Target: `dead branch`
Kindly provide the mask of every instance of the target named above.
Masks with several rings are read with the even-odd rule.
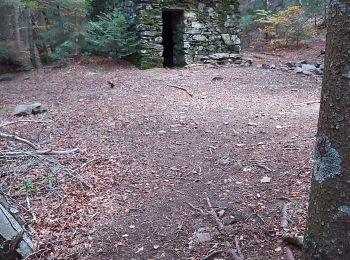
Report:
[[[255,164],[255,165],[266,170],[270,172],[274,171],[273,170],[266,166],[262,164],[258,163]]]
[[[227,240],[225,243],[226,250],[229,255],[230,255],[233,260],[243,260],[239,255],[238,256],[236,252],[233,248],[232,250],[232,246]]]
[[[191,93],[185,88],[175,85],[167,85],[170,87],[179,89],[185,92],[191,97],[193,97],[193,94]]]
[[[200,259],[202,260],[208,260],[217,255],[225,251],[221,250],[216,250],[218,251],[214,251],[205,256]]]
[[[48,121],[44,121],[32,120],[19,120],[17,121],[5,122],[0,124],[0,128],[6,127],[10,125],[22,123],[48,123]]]
[[[12,134],[8,134],[6,133],[0,132],[0,138],[13,140],[16,141],[23,143],[29,146],[34,149],[39,149],[39,147],[28,140]]]
[[[72,171],[72,173],[74,173],[78,171],[79,171],[85,167],[90,164],[92,164],[104,159],[103,157],[97,157],[99,158],[95,158],[88,161],[82,165],[78,168]]]
[[[208,196],[206,199],[206,200],[210,210],[210,213],[215,220],[217,224],[219,231],[223,230],[225,227],[224,225],[217,215],[216,212],[213,207],[209,198]]]
[[[190,203],[188,202],[186,203],[192,208],[200,212],[201,214],[206,215],[209,213],[205,213],[204,210],[198,207],[196,207]]]
[[[241,259],[244,259],[244,256],[240,248],[238,236],[235,236],[235,241],[236,249],[238,254]]]
[[[8,157],[27,156],[44,155],[48,155],[46,156],[53,155],[65,155],[75,153],[79,153],[81,149],[77,148],[73,148],[75,149],[65,150],[55,150],[49,149],[45,150],[25,151],[0,151],[0,157]]]

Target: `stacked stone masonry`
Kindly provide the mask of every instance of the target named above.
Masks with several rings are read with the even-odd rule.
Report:
[[[139,43],[138,53],[135,62],[142,68],[160,67],[164,65],[167,54],[172,56],[172,65],[176,66],[180,66],[198,63],[216,63],[239,62],[241,58],[239,54],[240,50],[239,25],[239,0],[206,0],[202,1],[186,0],[138,0],[134,1],[128,0],[120,1],[122,11],[129,21],[134,24],[137,31]],[[171,27],[172,37],[171,42],[166,46],[166,31]],[[173,50],[168,50],[170,43]],[[169,22],[168,28],[163,26]]]

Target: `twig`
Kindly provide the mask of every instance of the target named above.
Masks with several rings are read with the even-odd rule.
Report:
[[[238,236],[235,236],[235,241],[236,249],[238,254],[241,259],[245,259],[244,258],[243,252],[242,254],[239,244],[239,241]]]
[[[5,122],[1,124],[0,123],[0,128],[2,128],[13,124],[24,123],[48,123],[48,121],[44,121],[30,120],[19,120],[17,121]]]
[[[36,219],[37,219],[35,214],[32,210],[30,202],[30,199],[28,195],[28,192],[26,192],[26,200],[27,208],[28,212],[30,212],[32,216],[32,221],[36,221]]]
[[[210,209],[210,213],[215,220],[217,224],[219,232],[220,232],[224,231],[225,227],[224,225],[217,215],[215,211],[209,198],[210,197],[206,197],[206,200],[208,205]],[[236,251],[234,249],[233,250],[231,245],[227,240],[225,243],[225,247],[227,252],[231,257],[234,260],[243,260],[243,258],[241,256],[237,255]],[[238,246],[239,248],[239,245]],[[238,249],[237,250],[238,252]]]
[[[90,164],[91,164],[104,159],[103,157],[97,157],[99,158],[95,158],[90,160],[83,164],[78,168],[73,170],[72,173],[74,173],[81,170],[83,168]]]
[[[206,198],[207,202],[208,206],[209,206],[210,212],[212,216],[215,220],[218,226],[219,231],[223,230],[225,226],[224,225],[217,215],[213,207],[209,198],[209,197]]]
[[[202,260],[209,260],[213,257],[225,251],[221,250],[217,250],[215,251],[214,251],[205,256],[200,259]]]
[[[0,138],[15,140],[19,142],[23,143],[29,146],[34,149],[39,149],[39,147],[28,140],[15,135],[5,133],[1,132],[0,133]]]
[[[233,260],[244,260],[239,256],[238,256],[234,249],[233,250],[231,245],[227,240],[225,243],[226,250],[227,248],[227,253],[230,255]]]
[[[262,164],[258,163],[255,164],[255,165],[268,171],[272,172],[273,170],[266,166]]]
[[[167,85],[170,87],[179,89],[186,92],[189,96],[193,97],[193,94],[191,93],[185,88],[179,86],[173,85]]]
[[[198,211],[204,215],[207,215],[209,213],[205,213],[203,210],[203,209],[196,207],[190,203],[188,202],[186,203],[192,208]]]

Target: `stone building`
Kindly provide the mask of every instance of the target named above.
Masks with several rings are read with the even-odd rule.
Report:
[[[240,17],[239,14],[239,0],[204,0],[200,1],[188,0],[122,0],[117,2],[119,2],[121,10],[130,22],[134,24],[137,31],[139,43],[138,53],[135,62],[142,68],[159,67],[163,66],[167,67],[180,66],[196,63],[205,63],[216,62],[221,63],[234,62],[240,59],[240,40],[238,35],[239,31],[238,26]]]

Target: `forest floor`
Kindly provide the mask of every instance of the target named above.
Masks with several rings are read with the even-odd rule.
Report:
[[[223,244],[228,241],[235,249],[237,241],[245,259],[284,259],[282,235],[284,230],[280,227],[282,205],[290,200],[290,233],[300,234],[304,231],[308,194],[312,170],[313,146],[316,131],[322,76],[297,75],[293,72],[230,65],[217,67],[201,66],[179,69],[156,69],[141,71],[130,66],[95,60],[88,64],[75,63],[60,69],[45,68],[32,74],[18,74],[13,81],[0,84],[2,120],[14,121],[11,110],[18,103],[42,102],[50,108],[45,117],[50,123],[44,127],[30,124],[12,125],[8,130],[25,135],[45,133],[54,148],[81,148],[86,160],[97,159],[86,167],[82,175],[94,188],[88,189],[76,183],[66,185],[59,201],[52,198],[46,204],[41,198],[42,194],[33,195],[32,206],[38,219],[33,225],[37,233],[33,234],[39,249],[37,257],[60,259],[78,258],[91,259],[200,259],[214,251],[219,251],[212,259],[229,259]],[[282,53],[272,56],[288,61],[305,59],[305,51],[296,50],[292,58]],[[224,231],[219,232],[217,222],[209,212],[208,199],[225,225]],[[261,60],[269,59],[270,54],[249,52],[248,56]],[[25,118],[35,120],[43,119],[40,115]],[[292,248],[297,257],[300,253],[300,249]],[[115,84],[114,88],[109,87],[107,79]],[[270,182],[261,182],[269,178]]]

